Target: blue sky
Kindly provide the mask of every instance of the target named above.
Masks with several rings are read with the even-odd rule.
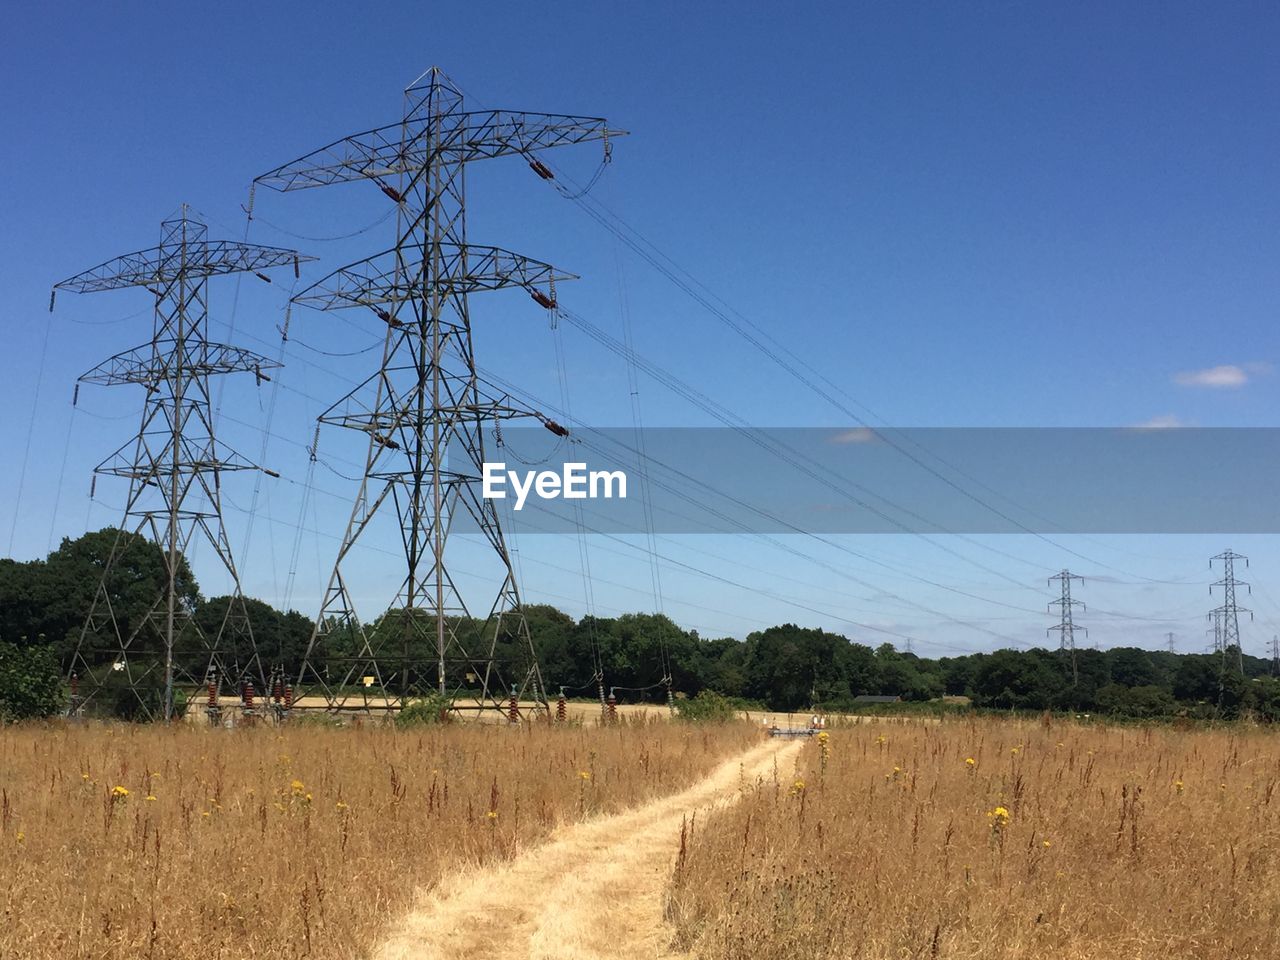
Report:
[[[0,140],[0,315],[7,348],[0,359],[1,551],[39,557],[60,538],[113,522],[124,491],[104,480],[89,503],[89,469],[129,437],[141,399],[125,388],[86,388],[73,415],[71,385],[82,371],[149,336],[148,295],[136,291],[65,297],[47,314],[49,285],[111,256],[157,243],[160,220],[187,201],[220,237],[241,238],[252,177],[338,137],[398,118],[402,87],[439,63],[478,105],[602,115],[629,132],[592,195],[752,322],[763,327],[892,426],[1272,425],[1279,394],[1275,345],[1280,69],[1272,49],[1280,17],[1268,4],[828,4],[314,4],[201,6],[73,4],[54,17],[31,6],[11,9],[0,48],[5,134]],[[972,541],[883,536],[848,539],[847,547],[888,567],[800,538],[794,555],[755,540],[677,537],[663,543],[663,609],[704,632],[737,634],[784,619],[836,627],[875,641],[849,620],[916,637],[924,653],[1042,638],[1046,575],[1066,565],[1093,578],[1083,594],[1101,609],[1160,622],[1096,615],[1091,639],[1154,645],[1173,629],[1186,650],[1202,646],[1209,556],[1229,546],[1251,555],[1258,623],[1241,628],[1257,651],[1276,628],[1280,609],[1265,592],[1280,566],[1273,537],[976,538]],[[272,285],[225,279],[212,288],[213,334],[286,360],[279,388],[227,385],[219,428],[235,448],[280,470],[281,484],[230,481],[231,521],[249,592],[312,612],[351,498],[341,458],[358,456],[347,437],[321,439],[338,472],[317,471],[317,494],[296,539],[313,417],[368,371],[369,356],[328,357],[375,343],[373,326],[297,310],[283,354],[278,334],[289,278]],[[848,418],[777,367],[514,159],[468,170],[470,237],[555,263],[584,278],[559,292],[565,305],[620,337],[625,304],[638,350],[756,425],[845,426]],[[519,292],[472,302],[480,364],[544,400],[561,396],[552,337],[563,338],[572,411],[584,424],[630,425],[624,363],[565,324],[557,335]],[[297,247],[320,258],[303,282],[391,245],[390,223],[346,240],[299,240],[354,232],[387,212],[381,193],[357,186],[256,198],[250,241]],[[645,548],[589,537],[595,604],[602,613],[655,607]],[[518,545],[527,598],[586,608],[577,540],[524,537]],[[705,425],[708,416],[651,381],[640,380],[642,414],[649,425]],[[551,155],[561,172],[585,181],[600,161],[596,146]],[[371,549],[367,569],[370,608],[389,556]],[[879,588],[859,587],[832,566]]]

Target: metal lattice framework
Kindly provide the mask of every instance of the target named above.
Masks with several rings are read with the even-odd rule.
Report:
[[[1048,604],[1051,612],[1054,607],[1058,607],[1060,618],[1059,624],[1048,628],[1046,632],[1059,632],[1059,649],[1068,652],[1070,656],[1073,675],[1073,683],[1078,683],[1078,666],[1076,657],[1075,634],[1076,630],[1083,630],[1087,637],[1088,629],[1074,625],[1074,609],[1079,608],[1082,612],[1085,608],[1084,602],[1071,598],[1071,581],[1076,580],[1083,582],[1083,577],[1073,575],[1066,569],[1047,579],[1050,586],[1056,581],[1060,582],[1061,596]]]
[[[546,708],[546,696],[497,509],[480,495],[486,424],[514,417],[534,417],[559,434],[565,429],[480,379],[473,354],[469,293],[515,287],[525,289],[542,308],[555,310],[555,282],[573,278],[549,265],[500,249],[466,242],[464,170],[471,161],[519,154],[545,179],[553,175],[534,155],[543,149],[603,140],[607,159],[611,132],[601,118],[496,110],[466,111],[459,89],[436,67],[406,89],[403,117],[396,123],[344,138],[257,178],[254,183],[283,191],[370,180],[398,207],[397,244],[381,254],[342,268],[294,299],[321,310],[363,307],[387,325],[381,367],[320,417],[320,421],[366,432],[369,445],[363,475],[298,681],[299,700],[318,691],[329,709],[393,710],[426,693],[448,697],[455,709],[515,711],[520,700]],[[351,550],[379,511],[394,511],[403,547],[404,572],[388,611],[368,626],[360,621],[347,582]],[[496,556],[497,591],[475,617],[451,573],[446,549],[451,529],[459,519],[469,519]]]
[[[1236,587],[1244,587],[1249,593],[1252,589],[1247,582],[1237,579],[1234,574],[1235,561],[1244,560],[1247,568],[1248,558],[1229,549],[1210,559],[1210,570],[1216,560],[1223,564],[1224,577],[1210,585],[1211,596],[1215,586],[1223,590],[1223,604],[1208,614],[1215,624],[1215,651],[1222,654],[1221,672],[1225,676],[1229,655],[1234,648],[1237,669],[1240,675],[1244,675],[1243,658],[1239,628],[1239,613],[1249,613],[1252,618],[1252,612],[1237,605]]]
[[[223,472],[260,469],[215,438],[209,384],[210,376],[251,372],[260,382],[277,363],[244,349],[208,341],[208,278],[247,270],[266,280],[263,270],[292,264],[296,277],[302,256],[291,250],[207,239],[207,226],[189,215],[184,204],[179,217],[163,222],[160,246],[115,258],[55,285],[54,289],[83,293],[144,286],[155,298],[153,335],[149,343],[112,357],[78,378],[79,383],[144,386],[146,394],[139,432],[95,469],[96,474],[128,478],[129,490],[120,532],[107,559],[72,657],[73,711],[79,711],[103,689],[106,673],[120,672],[142,715],[173,717],[175,676],[194,682],[187,665],[200,662],[206,683],[212,676],[238,687],[247,680],[267,685],[222,517],[221,486]],[[109,586],[132,538],[140,536],[159,546],[164,558],[165,585],[137,623],[126,623]],[[217,632],[210,636],[199,627],[183,583],[186,556],[198,539],[208,543],[231,579],[230,602]],[[160,674],[164,690],[159,704],[151,694]]]

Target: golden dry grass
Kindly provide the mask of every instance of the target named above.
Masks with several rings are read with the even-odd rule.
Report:
[[[688,786],[759,734],[744,725],[711,732],[665,722],[611,728],[539,726],[529,729],[460,725],[420,731],[263,728],[230,732],[186,727],[81,726],[0,728],[0,957],[38,960],[163,958],[169,960],[290,956],[351,959],[372,950],[387,924],[407,911],[419,888],[429,888],[451,871],[507,860],[563,823],[618,810]]]
[[[1057,960],[1276,958],[1280,954],[1280,746],[1271,731],[1242,728],[1210,732],[989,721],[858,727],[830,731],[825,770],[818,742],[806,746],[795,774],[749,789],[742,802],[698,824],[678,857],[668,890],[667,916],[674,928],[675,946],[706,960],[806,960],[831,957]]]

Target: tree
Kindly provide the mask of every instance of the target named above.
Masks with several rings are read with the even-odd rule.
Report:
[[[314,624],[309,618],[296,611],[283,613],[266,603],[253,598],[244,598],[244,609],[253,633],[254,645],[265,668],[279,665],[284,667],[286,676],[296,677],[311,638]],[[217,635],[225,620],[231,603],[231,596],[220,596],[201,602],[195,613],[195,620],[206,637],[211,638]],[[205,664],[201,662],[183,665],[196,677],[202,674]],[[248,655],[248,650],[234,651],[226,647],[223,655],[230,660],[238,653],[242,659]]]
[[[1106,655],[1109,665],[1111,682],[1129,687],[1146,686],[1154,685],[1163,680],[1148,653],[1138,648],[1128,647],[1119,647],[1109,650]]]
[[[1171,694],[1179,700],[1196,702],[1216,700],[1218,693],[1218,683],[1221,670],[1221,657],[1194,654],[1181,657],[1174,675]]]
[[[791,711],[809,706],[815,698],[821,702],[849,697],[849,683],[839,667],[848,652],[849,641],[842,636],[814,628],[801,628],[794,624],[786,624],[749,635],[746,667],[748,696],[765,702],[770,709]]]
[[[1116,683],[1112,683],[1098,690],[1097,700],[1099,709],[1109,714],[1142,719],[1171,715],[1176,710],[1176,702],[1168,689],[1154,685],[1140,685],[1131,687]]]
[[[116,556],[104,588],[122,635],[127,638],[142,622],[147,612],[167,588],[166,558],[160,547],[143,537],[125,534],[115,528],[107,528],[66,540],[43,561],[19,562],[0,559],[0,636],[18,644],[38,643],[41,634],[64,661],[74,648],[114,548]],[[184,558],[180,558],[177,578],[181,604],[187,611],[194,611],[199,601],[199,588]],[[158,650],[159,637],[142,632],[134,648]],[[112,659],[110,649],[86,658],[92,663]],[[114,646],[114,640],[95,643],[97,647]]]
[[[0,642],[0,720],[21,720],[41,718],[55,715],[62,708],[61,672],[58,661],[52,647],[31,645],[21,647],[5,642]]]
[[[987,707],[1040,710],[1049,707],[1067,684],[1059,669],[1047,662],[1048,651],[1027,651],[999,650],[986,657],[975,672],[973,683],[975,699],[979,705]]]

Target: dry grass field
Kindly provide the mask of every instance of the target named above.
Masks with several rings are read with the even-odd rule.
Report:
[[[760,735],[744,725],[705,731],[682,724],[631,722],[612,728],[537,725],[529,730],[466,724],[410,731],[292,727],[221,731],[189,727],[74,726],[0,727],[0,958],[17,960],[170,960],[271,957],[357,958],[366,955],[422,888],[431,888],[443,875],[505,862],[559,825],[623,809],[686,787]]]
[[[825,742],[805,745],[797,768],[746,788],[742,801],[693,825],[676,858],[665,906],[677,949],[707,960],[813,960],[817,958],[1039,960],[1271,959],[1280,954],[1280,743],[1270,731],[1244,728],[1206,731],[984,720],[927,725],[861,726],[832,730]]]

